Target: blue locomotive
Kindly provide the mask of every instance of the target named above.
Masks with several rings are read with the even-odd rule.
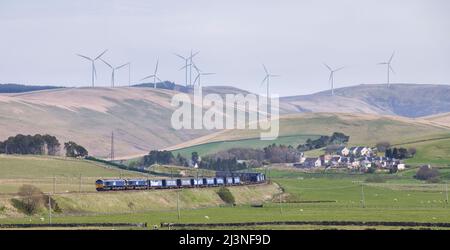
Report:
[[[266,179],[264,174],[260,173],[246,173],[242,176],[239,175],[220,177],[185,178],[173,179],[100,179],[95,182],[97,192],[98,191],[123,190],[132,190],[155,189],[185,188],[205,187],[228,186],[236,185],[253,184],[265,182]],[[251,174],[251,178],[247,177]],[[241,180],[245,178],[245,182]]]

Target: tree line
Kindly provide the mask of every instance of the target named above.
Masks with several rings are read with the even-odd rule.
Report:
[[[9,137],[4,141],[0,141],[0,154],[18,154],[49,155],[54,156],[59,155],[60,151],[61,145],[56,137],[48,134],[40,135],[42,134],[28,135],[18,134],[18,135]],[[83,157],[88,155],[88,151],[82,146],[74,142],[70,141],[64,143],[65,155],[69,157]]]

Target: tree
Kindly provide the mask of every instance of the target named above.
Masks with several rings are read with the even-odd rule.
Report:
[[[83,157],[88,156],[88,152],[83,146],[79,145],[72,141],[71,141],[64,143],[64,148],[66,151],[66,156],[69,157]]]
[[[422,180],[429,180],[438,179],[439,177],[439,173],[437,169],[434,169],[429,166],[421,166],[414,177],[417,179]]]
[[[376,147],[378,151],[378,152],[382,152],[386,151],[389,147],[390,149],[391,144],[390,143],[386,141],[381,141],[383,142],[378,142],[376,145]]]
[[[143,165],[147,166],[152,165],[156,163],[161,164],[170,164],[175,163],[175,159],[172,153],[169,151],[163,150],[165,151],[152,150],[148,155],[144,156],[143,161]]]
[[[60,148],[60,144],[56,137],[46,134],[42,137],[46,145],[48,155],[57,155],[59,152]]]
[[[408,151],[411,157],[414,157],[415,156],[417,152],[416,148],[412,147],[408,149]]]
[[[45,196],[43,192],[39,189],[36,187],[32,185],[22,185],[19,189],[18,194],[20,197],[20,208],[27,214],[31,215],[37,212],[38,208],[42,206],[44,204]]]
[[[0,152],[8,154],[44,154],[55,155],[59,152],[59,148],[60,144],[56,137],[47,134],[45,135],[36,134],[34,135],[27,135],[17,134],[16,136],[12,136],[3,142],[0,142]]]
[[[199,158],[199,154],[196,152],[192,152],[191,155],[191,159],[194,165],[197,164],[198,164]]]
[[[398,159],[399,158],[398,155],[399,157],[398,150],[397,148],[393,148],[392,153],[392,158],[394,158]]]
[[[334,132],[331,137],[330,140],[330,144],[344,144],[348,143],[350,136],[347,136],[343,133],[338,132]]]
[[[221,187],[218,191],[217,193],[222,200],[226,203],[229,204],[233,204],[235,203],[235,199],[233,195],[228,188],[224,187]]]

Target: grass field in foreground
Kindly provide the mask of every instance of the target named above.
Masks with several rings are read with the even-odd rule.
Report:
[[[55,186],[55,192],[80,191],[80,174],[81,176],[81,191],[95,191],[95,180],[99,178],[109,177],[130,176],[137,176],[140,174],[126,171],[120,171],[114,168],[111,168],[100,163],[85,160],[60,157],[37,156],[25,155],[0,155],[0,193],[9,193],[16,192],[21,185],[26,184],[31,184],[36,186],[45,192],[53,191],[53,186]]]
[[[326,176],[316,174],[298,173],[282,170],[272,170],[273,176],[279,176],[272,180],[281,185],[285,191],[279,204],[277,196],[270,202],[266,202],[261,209],[244,204],[234,207],[188,208],[181,206],[181,223],[210,223],[233,222],[276,221],[287,221],[304,220],[319,221],[323,220],[336,221],[398,221],[421,222],[450,222],[450,206],[445,201],[444,184],[429,184],[416,181],[408,175],[403,176],[399,175],[385,183],[365,183],[366,175],[330,174]],[[67,215],[56,215],[52,221],[56,222],[146,222],[151,225],[163,222],[178,222],[177,210],[173,207],[165,210],[131,211],[124,211],[104,214],[71,216]],[[0,219],[0,223],[29,223],[29,218],[6,218]],[[40,223],[39,217],[33,217],[31,223]],[[332,202],[317,203],[317,201],[336,201]],[[316,201],[316,203],[302,203],[300,202]],[[313,229],[318,227],[312,226],[307,228]],[[292,173],[290,177],[286,172]],[[362,201],[364,195],[364,208]]]

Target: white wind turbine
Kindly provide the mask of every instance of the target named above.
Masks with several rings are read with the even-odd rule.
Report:
[[[107,66],[111,68],[112,72],[111,79],[111,87],[114,87],[115,85],[115,71],[125,66],[130,64],[129,62],[121,65],[117,67],[114,67],[110,64],[101,58],[99,59],[104,62]]]
[[[108,50],[104,50],[103,52],[93,59],[89,57],[80,54],[76,54],[76,55],[81,57],[85,59],[90,61],[92,65],[92,87],[94,87],[95,81],[95,80],[97,76],[95,65],[95,61],[101,58],[107,51]]]
[[[276,75],[270,74],[265,65],[263,63],[263,67],[266,74],[264,79],[262,80],[261,85],[262,86],[265,82],[266,84],[267,90],[266,94],[267,92],[267,97],[269,100],[269,89],[270,85],[269,87],[270,79],[272,77],[278,77],[281,75]]]
[[[192,67],[194,63],[193,61],[193,57],[195,57],[199,52],[199,51],[195,53],[194,54],[191,48],[191,50],[189,60],[190,60],[189,67],[190,83],[190,85],[194,85],[192,83]],[[194,83],[195,85],[195,82]]]
[[[155,69],[153,75],[150,75],[141,79],[141,81],[144,80],[151,78],[153,78],[154,88],[156,88],[156,80],[160,81],[161,83],[162,81],[157,75],[158,67],[159,63],[159,59],[158,58],[156,64]]]
[[[325,63],[324,64],[325,66],[330,72],[329,82],[331,83],[331,93],[332,97],[334,94],[334,73],[343,69],[345,67],[336,68],[338,69],[333,69],[328,65]]]
[[[387,85],[389,88],[390,84],[390,71],[392,71],[395,75],[395,72],[392,67],[391,64],[393,58],[395,54],[395,51],[394,51],[391,56],[389,60],[386,62],[382,62],[377,65],[386,65],[387,67]]]
[[[214,73],[206,73],[202,72],[194,63],[192,65],[197,72],[197,75],[194,81],[194,85],[198,79],[198,86],[201,87],[201,76],[212,75],[216,74]]]
[[[181,68],[180,69],[180,70],[185,69],[185,84],[186,88],[188,85],[188,69],[189,61],[189,57],[185,57],[175,53],[176,56],[182,59],[185,63],[185,65]]]

